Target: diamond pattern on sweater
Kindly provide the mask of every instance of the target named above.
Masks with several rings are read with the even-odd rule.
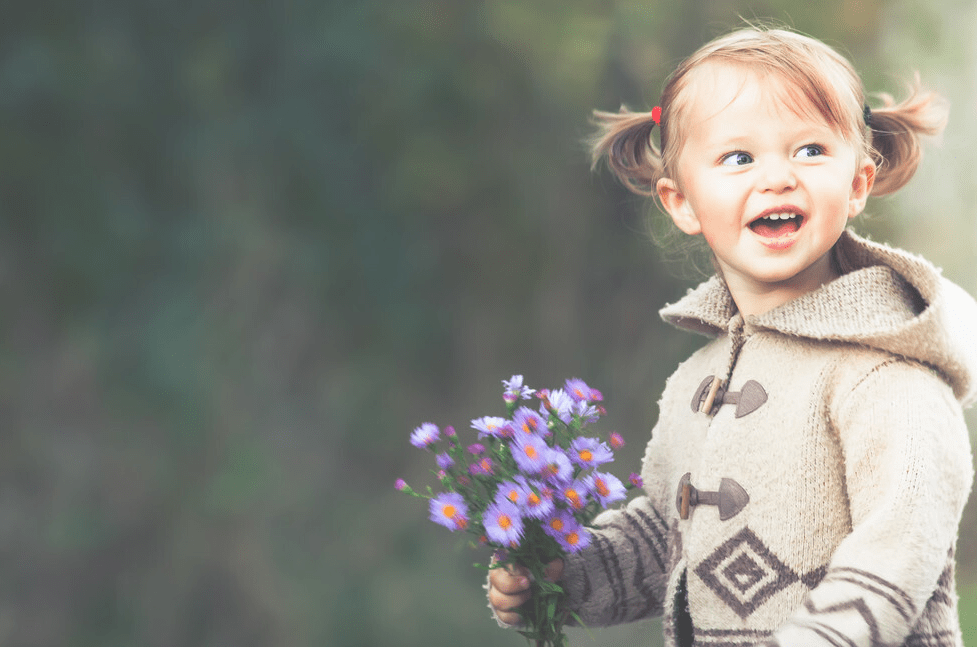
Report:
[[[717,548],[714,552],[696,567],[694,572],[710,589],[742,618],[746,618],[773,595],[801,579],[796,573],[769,550],[749,528],[745,528]]]

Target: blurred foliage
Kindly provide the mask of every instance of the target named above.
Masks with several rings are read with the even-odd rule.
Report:
[[[890,76],[918,66],[965,101],[958,127],[906,197],[873,204],[865,229],[928,255],[974,292],[975,237],[945,231],[974,232],[975,54],[966,27],[973,3],[861,2],[604,1],[426,0],[333,2],[328,1],[6,2],[0,29],[0,328],[0,544],[3,550],[0,642],[6,645],[336,645],[524,644],[490,621],[473,555],[425,519],[424,509],[390,489],[395,476],[426,483],[428,464],[406,442],[411,427],[426,419],[460,426],[499,403],[500,379],[521,372],[536,386],[581,376],[608,395],[608,425],[629,437],[618,471],[636,470],[665,378],[701,341],[663,327],[656,310],[701,278],[645,236],[652,206],[626,193],[604,173],[592,174],[583,144],[591,108],[650,107],[674,61],[744,19],[772,17],[827,40],[851,55],[871,86],[895,91]],[[973,619],[977,521],[970,507],[960,550],[965,610]],[[656,622],[596,632],[600,645],[658,643]],[[938,219],[921,234],[913,219],[924,208]]]

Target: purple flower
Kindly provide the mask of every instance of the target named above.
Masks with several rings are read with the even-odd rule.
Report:
[[[575,402],[586,402],[594,399],[592,395],[594,391],[582,380],[578,378],[571,378],[566,380],[565,385],[565,391]]]
[[[560,498],[572,509],[576,511],[583,509],[589,501],[589,484],[583,480],[575,480],[561,486],[559,490]]]
[[[589,423],[595,422],[600,418],[600,413],[598,408],[584,401],[575,402],[571,409],[573,414],[581,418],[584,422]]]
[[[471,427],[479,431],[478,438],[483,438],[487,436],[499,437],[503,435],[503,431],[508,424],[508,420],[500,417],[487,416],[472,420]]]
[[[590,532],[584,527],[571,517],[571,521],[564,526],[564,530],[555,536],[555,538],[562,548],[569,553],[573,553],[578,552],[589,545],[591,537]]]
[[[492,503],[485,511],[483,515],[483,524],[489,540],[504,546],[517,546],[523,534],[524,524],[516,505],[503,498]]]
[[[473,455],[478,456],[486,452],[485,446],[479,443],[475,443],[468,446],[467,451]]]
[[[510,480],[499,483],[495,496],[495,501],[500,501],[505,500],[509,501],[517,506],[521,507],[525,502],[528,491],[524,483],[520,483],[515,480]]]
[[[586,468],[592,468],[605,463],[613,461],[614,456],[612,450],[606,445],[593,438],[583,437],[579,437],[572,440],[569,454],[572,461],[579,466]]]
[[[574,401],[566,392],[561,389],[557,389],[549,393],[547,400],[549,406],[547,408],[558,416],[560,420],[567,424],[571,423]]]
[[[643,480],[639,474],[635,473],[631,473],[629,477],[629,482],[635,487],[639,488],[643,486]]]
[[[623,436],[617,432],[612,432],[609,436],[609,442],[612,449],[616,450],[624,447],[625,443]]]
[[[401,478],[397,478],[395,482],[395,489],[399,491],[408,491],[409,487],[405,480]]]
[[[561,535],[568,529],[573,527],[577,523],[571,512],[564,509],[556,509],[553,513],[544,519],[542,527],[545,533],[552,537],[557,538]]]
[[[550,449],[543,438],[534,434],[524,434],[520,433],[514,440],[511,446],[512,455],[520,470],[527,474],[536,474],[543,470],[547,463]]]
[[[522,504],[522,510],[526,516],[536,519],[543,519],[550,515],[554,509],[554,504],[552,500],[552,491],[544,487],[541,483],[534,481],[526,481],[525,497]]]
[[[544,465],[540,471],[545,480],[552,483],[558,483],[570,480],[573,472],[573,468],[570,459],[561,451],[557,449],[547,447],[547,451],[544,456]]]
[[[455,462],[453,458],[446,452],[437,455],[436,460],[438,467],[442,470],[446,470],[453,466]]]
[[[424,423],[412,431],[410,439],[411,444],[419,448],[428,448],[439,439],[440,436],[438,427],[432,423]]]
[[[622,500],[626,498],[626,489],[619,479],[610,474],[598,472],[593,472],[587,479],[589,489],[602,507],[606,507],[612,503]]]
[[[494,466],[490,457],[483,457],[469,466],[469,473],[473,475],[490,475],[494,474]]]
[[[547,430],[546,422],[544,418],[534,411],[526,407],[521,407],[513,414],[513,424],[518,436],[522,436],[532,434],[544,435]]]
[[[523,375],[513,375],[509,381],[502,380],[505,390],[503,397],[504,401],[508,403],[514,403],[521,399],[528,399],[535,391],[523,385]]]
[[[436,523],[444,526],[453,531],[467,528],[468,522],[468,509],[461,494],[455,493],[442,493],[432,498],[429,503],[430,519]]]

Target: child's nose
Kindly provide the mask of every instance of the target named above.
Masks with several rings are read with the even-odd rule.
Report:
[[[778,193],[793,189],[797,184],[797,179],[792,165],[789,160],[783,159],[769,159],[764,162],[761,178],[762,186],[762,190]]]

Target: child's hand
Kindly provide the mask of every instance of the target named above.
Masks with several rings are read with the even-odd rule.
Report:
[[[522,619],[517,609],[530,599],[530,574],[526,568],[509,564],[503,568],[495,568],[490,571],[489,580],[488,597],[490,605],[501,622],[510,625],[521,625]],[[554,582],[558,581],[563,573],[564,563],[562,559],[556,559],[548,564],[545,571],[547,580]]]

